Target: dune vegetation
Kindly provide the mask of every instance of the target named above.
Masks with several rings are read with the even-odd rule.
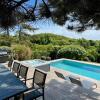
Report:
[[[73,39],[66,37],[49,33],[44,33],[40,34],[32,35],[21,34],[21,35],[20,39],[18,35],[12,36],[7,37],[7,35],[1,34],[0,37],[0,46],[1,50],[2,48],[6,49],[11,50],[12,53],[14,58],[20,60],[31,59],[42,58],[46,59],[46,57],[53,59],[62,58],[66,58],[80,60],[95,62],[100,62],[100,41],[96,41],[83,39]]]

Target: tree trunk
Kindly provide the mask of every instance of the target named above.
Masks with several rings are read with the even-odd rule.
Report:
[[[7,29],[7,35],[9,38],[9,26]]]
[[[21,40],[21,34],[22,28],[20,26],[19,35],[19,40]]]

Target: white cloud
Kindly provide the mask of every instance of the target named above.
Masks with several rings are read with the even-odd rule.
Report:
[[[92,30],[87,30],[81,33],[78,33],[74,31],[70,31],[65,28],[64,26],[60,26],[55,24],[51,21],[46,21],[42,20],[44,21],[39,21],[31,25],[34,26],[32,27],[38,28],[40,29],[34,32],[30,31],[27,31],[27,33],[33,35],[31,34],[45,33],[52,33],[56,34],[61,35],[72,38],[84,38],[90,40],[100,40],[100,30],[96,30],[90,29]]]

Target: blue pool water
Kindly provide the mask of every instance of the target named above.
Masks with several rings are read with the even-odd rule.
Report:
[[[91,64],[87,64],[79,62],[72,61],[66,60],[59,60],[61,61],[57,61],[50,64],[53,68],[54,67],[68,71],[81,75],[92,78],[98,80],[100,80],[100,66],[93,65]]]

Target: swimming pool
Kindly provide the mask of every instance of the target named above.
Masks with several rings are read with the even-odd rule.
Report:
[[[69,60],[65,59],[67,60],[61,60],[53,62],[50,64],[53,68],[54,67],[68,71],[73,72],[73,73],[85,76],[91,78],[98,80],[100,80],[100,66],[89,64],[84,63],[82,62],[78,62]]]
[[[30,66],[35,67],[42,64],[46,62],[47,61],[44,61],[39,59],[36,59],[32,60],[25,60],[20,62],[23,64],[25,64]]]

